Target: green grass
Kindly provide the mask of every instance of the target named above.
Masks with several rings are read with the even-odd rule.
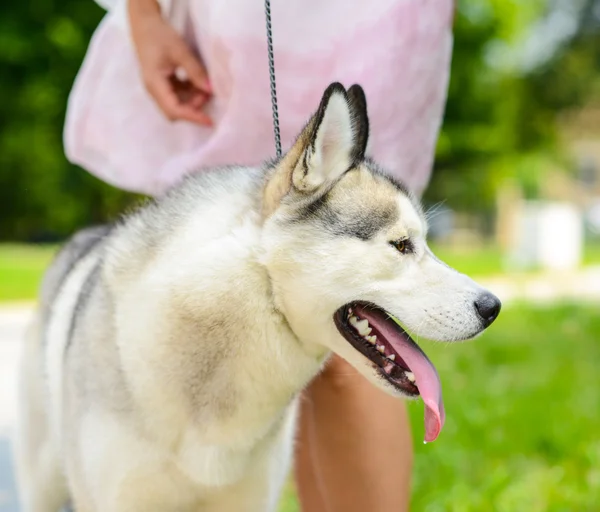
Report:
[[[31,300],[36,297],[40,280],[43,273],[56,251],[56,246],[40,246],[17,244],[0,244],[0,301],[12,301]]]
[[[426,350],[437,366],[444,385],[447,416],[446,425],[438,441],[425,446],[417,441],[413,493],[413,510],[428,512],[447,511],[551,512],[600,510],[600,365],[600,317],[596,308],[571,305],[543,308],[515,305],[505,310],[490,331],[476,341],[458,345],[427,345]],[[422,405],[411,404],[411,416],[416,441],[422,438]]]
[[[465,249],[460,251],[431,243],[431,248],[435,255],[450,266],[462,272],[475,276],[482,276],[494,274],[499,274],[503,272],[503,267],[502,256],[498,249],[492,246],[484,247],[472,250]]]
[[[594,264],[600,264],[600,241],[596,240],[595,241],[587,244],[584,250],[583,258],[583,262],[585,265]]]
[[[284,490],[284,492],[280,502],[279,511],[277,512],[300,512],[300,508],[294,489],[293,482],[290,481]]]
[[[475,341],[455,345],[424,343],[424,347],[437,367],[443,383],[447,417],[444,429],[436,442],[423,445],[423,405],[419,402],[409,404],[416,453],[413,479],[412,510],[422,512],[570,512],[600,511],[600,317],[595,307],[564,305],[545,308],[521,305],[505,309],[491,330]],[[298,511],[293,494],[288,491],[279,512]]]
[[[452,267],[471,276],[480,276],[499,275],[506,271],[501,252],[497,248],[492,245],[473,249],[465,248],[461,250],[453,249],[441,245],[431,244],[431,247],[437,257]],[[596,241],[585,245],[583,250],[582,259],[582,265],[600,265],[600,242]],[[533,269],[519,273],[523,274],[530,274],[537,271]]]

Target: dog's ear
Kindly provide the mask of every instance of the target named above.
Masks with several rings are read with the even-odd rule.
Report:
[[[348,90],[347,94],[349,102],[352,108],[353,118],[353,128],[355,136],[354,158],[355,162],[364,159],[369,137],[369,123],[367,109],[367,103],[365,93],[360,85],[354,83]]]
[[[263,196],[263,217],[268,217],[279,205],[283,198],[293,191],[303,196],[314,193],[332,183],[354,165],[364,158],[368,137],[369,127],[365,95],[361,87],[354,84],[347,92],[340,83],[333,83],[325,91],[318,109],[285,156],[278,162],[268,180]]]
[[[298,139],[303,145],[303,151],[292,173],[292,184],[297,191],[308,193],[313,192],[328,183],[332,182],[364,157],[368,136],[368,123],[365,94],[359,85],[352,86],[347,92],[341,84],[333,83],[325,91],[318,110]]]

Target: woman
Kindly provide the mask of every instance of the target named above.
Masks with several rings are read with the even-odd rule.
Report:
[[[64,137],[68,158],[111,184],[130,190],[158,196],[187,173],[224,164],[254,165],[274,155],[264,12],[263,2],[243,0],[97,0],[110,11],[95,34],[70,98]],[[370,154],[419,194],[427,184],[445,101],[451,52],[452,0],[377,0],[351,3],[346,0],[288,0],[272,5],[273,35],[282,140],[287,147],[313,110],[329,82],[361,83],[368,97],[371,126]],[[335,357],[305,393],[296,458],[296,480],[303,511],[397,511],[408,510],[412,448],[405,404],[373,388],[345,362]]]

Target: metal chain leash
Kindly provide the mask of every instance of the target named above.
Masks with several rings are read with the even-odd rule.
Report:
[[[269,69],[271,98],[272,105],[273,125],[276,155],[278,159],[282,153],[281,146],[281,140],[280,133],[278,109],[276,88],[275,71],[272,33],[270,0],[265,0],[266,29],[267,33],[267,45]]]

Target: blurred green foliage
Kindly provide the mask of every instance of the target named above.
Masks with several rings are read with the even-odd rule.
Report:
[[[62,132],[67,97],[92,33],[104,13],[92,0],[27,0],[22,2],[8,2],[3,5],[0,20],[0,66],[2,78],[0,82],[0,239],[38,240],[67,235],[78,226],[100,221],[117,213],[126,202],[127,194],[111,188],[67,163],[63,153]]]
[[[463,210],[492,211],[496,186],[507,177],[517,178],[535,196],[537,179],[548,169],[548,162],[562,158],[557,143],[555,118],[558,112],[600,95],[598,73],[600,58],[600,43],[593,10],[598,0],[583,0],[580,29],[541,66],[524,70],[518,67],[519,51],[532,27],[546,16],[559,0],[458,0],[455,22],[455,48],[445,121],[438,145],[436,171],[426,197],[427,202],[446,200],[450,206]],[[108,186],[67,163],[63,154],[62,133],[67,96],[85,53],[88,42],[104,12],[91,0],[29,0],[5,3],[0,20],[0,182],[0,240],[50,240],[65,236],[80,226],[113,218],[133,199],[131,195]]]
[[[431,202],[446,200],[455,208],[483,212],[493,209],[495,192],[501,182],[510,177],[523,186],[526,196],[535,197],[538,192],[538,184],[553,163],[559,163],[566,170],[575,170],[562,153],[558,138],[556,118],[563,110],[581,106],[600,97],[600,42],[597,12],[600,4],[597,0],[581,0],[578,13],[570,21],[579,23],[579,29],[561,45],[557,45],[549,58],[533,67],[526,68],[524,54],[529,40],[534,38],[536,28],[557,18],[567,2],[540,0],[524,2],[516,0],[459,0],[455,26],[455,40],[454,57],[444,126],[439,140],[435,172],[425,199]],[[538,35],[538,46],[544,46],[544,35]],[[552,36],[545,33],[549,47]],[[574,5],[570,12],[578,12]]]

